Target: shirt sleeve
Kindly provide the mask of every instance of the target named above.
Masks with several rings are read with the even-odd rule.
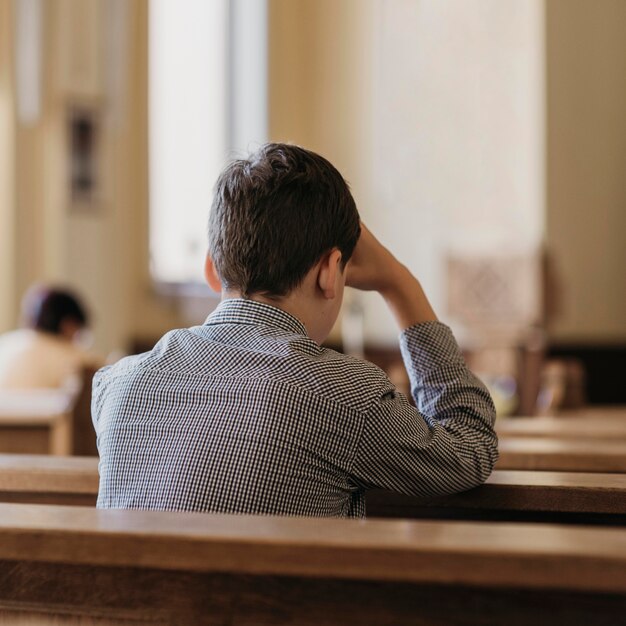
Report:
[[[382,389],[367,412],[352,470],[353,477],[357,485],[364,488],[383,488],[418,496],[436,496],[465,490],[483,483],[489,476],[497,459],[497,437],[494,431],[495,409],[487,389],[468,369],[450,329],[440,322],[428,322],[405,329],[400,338],[402,355],[411,383],[411,389],[417,408],[411,405],[403,394],[397,392],[391,383]]]

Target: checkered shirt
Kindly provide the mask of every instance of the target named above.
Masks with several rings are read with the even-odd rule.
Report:
[[[401,348],[418,410],[391,384],[384,372],[373,364],[321,347],[309,338],[301,322],[278,308],[242,298],[223,301],[202,326],[168,332],[149,353],[129,357],[99,371],[94,380],[92,411],[100,456],[100,487],[97,507],[314,516],[364,517],[366,489],[377,487],[425,497],[465,490],[486,480],[497,458],[497,440],[493,428],[495,413],[489,393],[466,367],[450,329],[439,322],[420,323],[401,333]]]

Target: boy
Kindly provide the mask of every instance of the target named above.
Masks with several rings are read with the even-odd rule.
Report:
[[[209,245],[205,273],[211,287],[222,294],[222,302],[202,326],[168,332],[151,352],[128,358],[98,374],[94,382],[93,414],[101,460],[98,507],[349,517],[364,517],[364,492],[376,486],[414,495],[438,495],[471,488],[488,478],[497,457],[493,404],[483,385],[466,368],[450,330],[438,321],[417,280],[362,226],[349,188],[337,170],[321,156],[292,145],[267,144],[246,160],[232,162],[217,181],[209,226]],[[384,373],[375,366],[321,347],[339,314],[344,286],[380,292],[401,328],[401,348],[419,411],[394,389]]]
[[[83,369],[100,367],[101,363],[80,346],[79,337],[89,326],[88,313],[80,298],[69,290],[38,285],[30,288],[22,300],[22,315],[24,328],[12,331],[0,336],[0,390],[61,389],[71,392],[81,377]]]

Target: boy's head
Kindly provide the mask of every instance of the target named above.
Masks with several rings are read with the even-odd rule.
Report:
[[[284,144],[266,144],[247,159],[233,161],[217,180],[209,222],[209,254],[225,290],[239,292],[244,298],[257,294],[272,298],[284,297],[300,284],[310,269],[330,250],[339,249],[343,267],[352,254],[360,234],[359,215],[347,183],[333,165],[321,156],[297,146]]]
[[[25,325],[29,328],[71,340],[75,338],[76,334],[88,325],[88,313],[78,297],[70,291],[63,289],[51,288],[43,286],[34,286],[25,295],[22,302],[22,317]]]

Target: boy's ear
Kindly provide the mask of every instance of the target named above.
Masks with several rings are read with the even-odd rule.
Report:
[[[204,271],[205,278],[208,284],[213,291],[217,293],[222,293],[222,287],[220,279],[215,268],[215,266],[210,256],[207,254],[205,262]]]
[[[335,248],[322,259],[320,263],[317,280],[318,286],[326,299],[334,299],[337,295],[337,290],[338,282],[341,278],[341,265],[342,254],[340,250]]]

